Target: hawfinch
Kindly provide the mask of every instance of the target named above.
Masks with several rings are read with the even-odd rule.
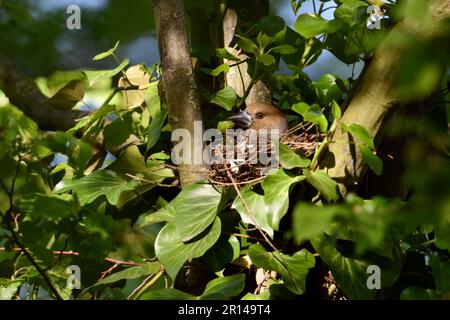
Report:
[[[279,129],[280,136],[287,131],[288,127],[288,123],[286,118],[284,114],[279,109],[272,105],[263,103],[255,103],[246,107],[246,109],[228,118],[228,119],[233,121],[237,126],[243,129],[253,129],[257,131],[261,129]]]

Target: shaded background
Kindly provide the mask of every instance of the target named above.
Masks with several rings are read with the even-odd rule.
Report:
[[[91,57],[112,47],[118,41],[122,42],[117,53],[122,58],[129,57],[131,64],[144,63],[148,65],[159,62],[159,57],[154,25],[151,0],[135,0],[131,1],[115,0],[17,0],[15,8],[8,8],[9,15],[0,10],[0,49],[13,57],[19,69],[28,75],[37,76],[46,76],[57,70],[70,70],[91,68],[98,69],[115,66],[115,62],[109,59],[94,62]],[[304,70],[313,80],[317,80],[322,74],[333,73],[344,79],[351,77],[353,66],[344,64],[327,51],[324,51],[318,61]],[[293,27],[297,16],[304,12],[313,12],[312,3],[308,1],[303,4],[297,15],[293,14],[289,0],[270,0],[271,13],[283,17],[289,27]],[[68,30],[66,26],[66,20],[68,16],[66,10],[69,5],[78,5],[81,9],[81,30]],[[326,18],[332,18],[334,8],[323,13]],[[356,75],[361,70],[361,63],[355,66]],[[282,64],[280,72],[289,72]],[[29,9],[24,10],[21,5]]]

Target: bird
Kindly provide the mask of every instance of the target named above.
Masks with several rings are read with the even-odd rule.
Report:
[[[253,129],[257,131],[264,129],[278,129],[281,136],[287,131],[288,127],[288,122],[283,112],[276,107],[270,104],[266,103],[254,103],[249,105],[242,111],[228,118],[229,120],[233,121],[235,125],[245,130],[248,129]]]

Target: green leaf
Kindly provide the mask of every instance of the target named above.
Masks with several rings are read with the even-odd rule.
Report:
[[[305,249],[300,250],[291,256],[286,255],[279,252],[268,253],[262,245],[257,244],[251,246],[249,250],[249,255],[252,261],[257,267],[278,272],[281,276],[288,289],[297,294],[300,295],[305,292],[306,278],[310,269],[314,267],[315,263],[314,257],[310,252]]]
[[[75,204],[73,203],[71,195],[51,195],[49,196],[41,194],[34,194],[30,197],[24,197],[19,200],[19,204],[21,209],[29,216],[36,218],[46,218],[50,220],[60,220],[65,217],[75,214],[76,212]]]
[[[354,138],[358,140],[359,144],[360,143],[366,144],[369,148],[373,150],[374,148],[374,143],[373,138],[367,130],[359,124],[354,123],[349,126],[342,124],[342,128],[343,130],[351,133]]]
[[[223,48],[220,48],[216,49],[216,56],[220,58],[229,60],[237,62],[241,61],[240,60],[240,59],[236,57],[231,53],[226,50],[228,49]]]
[[[175,220],[175,217],[176,213],[172,205],[169,203],[159,210],[145,215],[142,222],[138,225],[143,226],[159,223],[162,222],[171,222]]]
[[[342,116],[340,107],[333,99],[332,104],[332,110],[333,119],[335,120],[339,120],[341,117]]]
[[[257,57],[258,60],[262,62],[265,66],[270,66],[276,63],[275,57],[273,55],[267,54],[262,54]]]
[[[134,132],[134,123],[133,116],[132,112],[128,112],[110,123],[104,128],[103,132],[105,143],[108,150],[114,150],[118,147],[126,143],[126,142]]]
[[[272,43],[276,41],[276,39],[265,34],[266,33],[260,32],[259,33],[257,37],[257,41],[261,49],[263,49],[265,48]]]
[[[227,111],[231,111],[234,107],[236,105],[237,99],[236,93],[232,87],[226,87],[215,93],[210,102],[218,105],[222,107]]]
[[[327,105],[330,101],[334,100],[338,100],[342,98],[343,92],[340,87],[342,81],[336,76],[332,74],[326,74],[322,75],[318,81],[314,82],[314,84],[320,91],[324,97],[324,101]],[[339,81],[340,85],[337,85]],[[345,84],[344,87],[345,89]]]
[[[130,267],[124,270],[117,272],[98,281],[94,286],[109,284],[125,279],[136,279],[140,277],[157,273],[160,271],[161,265],[159,262],[148,262],[141,266],[136,266]]]
[[[264,231],[272,238],[273,236],[273,228],[269,224],[268,220],[271,213],[270,209],[266,205],[264,201],[264,197],[252,191],[250,188],[246,187],[241,190],[242,196],[251,211],[252,215],[250,215],[240,198],[237,196],[232,205],[232,208],[237,210],[240,215],[243,222],[249,224],[256,225]]]
[[[321,132],[326,132],[328,127],[328,122],[325,116],[319,106],[319,105],[315,104],[308,108],[307,110],[303,115],[304,120],[307,121],[314,123],[318,125]]]
[[[128,59],[124,59],[116,68],[109,70],[103,70],[87,71],[83,71],[89,82],[89,85],[92,86],[97,82],[103,79],[110,78],[111,78],[120,72],[129,64],[129,60]]]
[[[114,47],[110,49],[105,52],[99,54],[94,57],[93,60],[100,60],[110,56],[113,55],[118,46],[120,42],[121,41],[117,41]]]
[[[402,268],[402,262],[403,256],[400,249],[396,248],[393,260],[388,260],[381,264],[383,260],[371,261],[367,259],[357,258],[351,258],[343,255],[336,249],[334,239],[325,234],[311,241],[314,248],[319,254],[321,258],[327,265],[330,269],[336,282],[350,299],[366,300],[375,298],[376,290],[369,289],[367,285],[367,280],[372,275],[368,271],[368,267],[375,264],[380,267],[381,273],[381,287],[389,287],[395,282]]]
[[[438,254],[436,253],[431,256],[430,263],[433,270],[433,274],[436,286],[437,291],[444,293],[450,293],[450,261],[446,260],[441,260]]]
[[[286,169],[301,168],[305,168],[309,166],[310,164],[310,160],[308,159],[304,159],[297,154],[293,151],[287,146],[281,143],[279,145],[279,160],[282,167]]]
[[[228,129],[232,129],[234,126],[234,122],[232,121],[219,121],[217,125],[217,129],[222,132],[224,132]]]
[[[273,173],[269,174],[263,182],[262,185],[265,195],[260,195],[254,192],[249,187],[242,189],[241,193],[245,201],[251,210],[254,218],[253,220],[249,213],[238,196],[233,203],[232,208],[238,211],[244,223],[257,224],[263,230],[268,233],[270,237],[273,237],[273,231],[278,230],[280,221],[286,213],[289,205],[289,193],[291,186],[304,180],[305,176],[289,176],[284,170],[280,169]]]
[[[258,50],[258,48],[256,44],[251,40],[247,38],[241,37],[239,37],[238,44],[237,42],[238,47],[246,52],[251,53],[256,53]]]
[[[180,192],[174,200],[170,203],[176,213],[174,222],[179,236],[182,241],[188,241],[195,237],[204,231],[215,219],[221,198],[221,194],[214,185],[206,184],[193,184]]]
[[[238,296],[244,288],[245,284],[245,278],[246,278],[245,274],[235,274],[237,275],[227,276],[223,277],[214,279],[208,283],[202,295],[203,296],[214,294],[220,294],[230,298]]]
[[[335,10],[334,15],[335,18],[340,20],[346,23],[351,26],[355,25],[358,21],[357,16],[358,8],[362,7],[366,7],[369,5],[368,4],[362,1],[354,0],[346,0]]]
[[[294,25],[294,29],[304,37],[307,38],[313,37],[320,34],[327,33],[332,33],[337,31],[341,26],[341,22],[337,20],[328,21],[324,19],[318,15],[307,13],[305,13],[300,15]]]
[[[295,47],[294,47],[290,45],[284,44],[286,45],[282,45],[276,46],[270,49],[270,51],[271,51],[285,55],[292,54],[298,51],[297,50]]]
[[[149,291],[141,295],[139,299],[142,300],[195,300],[196,296],[189,294],[173,288],[167,288],[163,289],[160,289]]]
[[[365,162],[376,175],[381,175],[383,167],[383,163],[381,159],[376,155],[373,152],[370,148],[365,145],[363,145],[359,144],[358,147],[362,154],[363,158]]]
[[[437,300],[440,298],[436,291],[431,289],[427,289],[422,287],[412,286],[414,287],[409,287],[403,290],[400,295],[400,299],[403,300],[422,300],[420,301],[429,300]]]
[[[11,300],[14,296],[18,290],[22,283],[21,281],[11,281],[7,286],[1,285],[0,286],[0,300]]]
[[[147,150],[151,149],[154,145],[155,146],[159,139],[161,132],[163,126],[167,117],[168,113],[169,112],[165,109],[161,110],[160,110],[152,120],[148,128],[148,137]]]
[[[228,237],[226,236],[221,236],[214,246],[209,250],[206,253],[202,258],[202,261],[208,266],[211,271],[217,272],[223,269],[229,263],[230,263],[239,257],[240,253],[240,243],[236,236],[232,235]]]
[[[73,108],[78,102],[82,101],[85,94],[83,84],[81,80],[76,79],[69,82],[62,88],[55,93],[51,98],[47,99],[46,103],[50,105],[54,108],[58,110],[69,110]]]
[[[302,102],[295,104],[292,106],[292,110],[298,113],[303,117],[304,121],[308,121],[314,123],[318,125],[321,132],[326,132],[326,131],[328,127],[328,122],[325,116],[319,106],[320,105],[314,104],[311,106],[303,102]]]
[[[285,29],[286,27],[285,21],[281,17],[274,15],[269,14],[260,19],[258,23],[259,28],[266,34],[272,37],[276,36],[279,33]]]
[[[101,196],[105,196],[110,204],[117,205],[121,193],[130,190],[132,190],[138,186],[138,181],[127,181],[123,179],[114,172],[109,170],[98,170],[83,178],[75,180],[62,187],[64,188],[58,192],[63,192],[64,190],[71,189],[77,193],[81,206],[92,202]]]
[[[221,228],[221,224],[220,220],[217,216],[211,228],[202,238],[192,242],[184,243],[179,236],[177,229],[174,223],[169,223],[163,227],[159,233],[155,242],[155,251],[156,255],[163,265],[171,279],[174,280],[179,271],[187,260],[199,257],[205,254],[205,252],[213,246],[220,236]]]
[[[291,109],[301,115],[303,115],[310,107],[307,103],[303,102],[299,102],[299,103],[294,104]]]
[[[315,188],[316,188],[327,201],[336,201],[339,199],[340,195],[339,189],[337,183],[332,179],[325,173],[320,171],[315,171],[306,175],[306,180]]]
[[[222,72],[225,74],[229,72],[230,68],[229,64],[228,64],[225,63],[220,65],[214,69],[204,68],[200,68],[201,71],[207,74],[215,77],[219,76]]]
[[[325,232],[326,232],[333,222],[333,218],[339,213],[339,208],[335,206],[330,206],[320,207],[304,203],[300,203],[294,208],[293,219],[293,230],[296,241],[300,243],[306,240],[311,240]]]

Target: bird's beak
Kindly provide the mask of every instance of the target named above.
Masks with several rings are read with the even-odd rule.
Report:
[[[240,127],[244,129],[249,129],[252,123],[252,118],[250,114],[246,111],[242,111],[228,118],[228,120],[230,120],[234,122]]]

